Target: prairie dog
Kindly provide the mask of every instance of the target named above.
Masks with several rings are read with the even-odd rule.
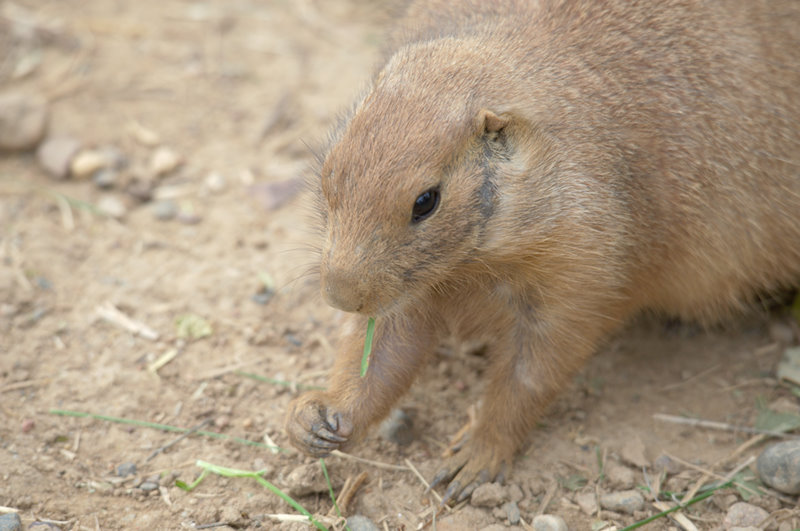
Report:
[[[460,451],[445,463],[433,482],[449,481],[446,498],[465,499],[480,482],[491,480],[503,471],[545,407],[605,338],[637,313],[648,309],[701,320],[717,319],[747,303],[755,294],[794,285],[800,278],[800,3],[791,0],[665,1],[657,2],[521,1],[413,2],[392,39],[392,51],[343,126],[336,130],[320,170],[317,192],[325,234],[320,267],[322,294],[330,304],[354,315],[340,341],[328,391],[306,393],[290,404],[285,427],[293,444],[308,455],[321,456],[360,439],[409,386],[444,333],[488,338],[487,388],[477,425]],[[367,375],[358,377],[367,316],[376,317],[374,348]]]

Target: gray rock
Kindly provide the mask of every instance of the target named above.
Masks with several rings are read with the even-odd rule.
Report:
[[[93,182],[96,187],[105,190],[113,188],[117,185],[120,176],[116,170],[109,168],[103,168],[93,174],[92,179]]]
[[[498,483],[485,483],[477,487],[472,494],[470,504],[476,507],[495,507],[500,505],[507,500],[507,493],[503,486]]]
[[[565,521],[561,517],[553,515],[545,515],[537,515],[533,520],[533,527],[534,531],[569,531]]]
[[[370,519],[364,516],[360,515],[354,515],[347,518],[347,525],[351,531],[380,531],[377,525],[373,523]]]
[[[612,511],[632,514],[637,511],[641,511],[644,507],[644,498],[638,491],[634,490],[623,491],[608,493],[600,496],[600,505],[604,508]]]
[[[38,162],[49,175],[57,179],[64,179],[68,178],[72,159],[81,147],[81,143],[77,139],[70,137],[52,137],[47,139],[39,145],[36,153]]]
[[[158,220],[167,221],[175,218],[179,210],[175,202],[171,200],[161,200],[154,203],[152,207],[153,214]]]
[[[503,505],[502,507],[510,524],[515,525],[519,523],[520,519],[520,512],[517,503],[512,501]]]
[[[137,465],[132,462],[126,462],[117,466],[116,470],[117,476],[122,477],[126,477],[130,475],[135,475],[137,471]]]
[[[757,467],[759,475],[763,482],[774,489],[789,495],[795,495],[800,494],[800,440],[789,440],[772,445],[762,452],[757,461]]]
[[[0,151],[28,150],[34,148],[43,138],[47,125],[49,111],[45,100],[39,96],[15,92],[7,92],[0,95]]]
[[[394,408],[390,413],[388,417],[380,424],[379,431],[380,436],[389,441],[401,446],[406,446],[414,440],[413,421],[409,415],[401,409]]]
[[[0,531],[18,531],[22,529],[22,524],[19,515],[16,513],[10,513],[6,514],[0,514]]]
[[[723,521],[723,525],[726,530],[730,530],[737,527],[757,527],[770,515],[767,511],[759,507],[744,502],[740,502],[732,505],[729,509]]]
[[[157,490],[159,486],[158,483],[151,481],[146,481],[139,485],[139,487],[142,491],[149,492],[155,490]]]

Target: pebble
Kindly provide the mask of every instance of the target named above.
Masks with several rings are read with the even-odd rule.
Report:
[[[173,171],[183,163],[183,159],[173,150],[167,147],[161,146],[154,151],[150,160],[150,169],[155,177],[161,177]]]
[[[502,508],[505,512],[506,516],[508,520],[511,525],[515,525],[519,523],[520,519],[520,513],[519,508],[516,502],[512,501],[503,505]]]
[[[108,216],[116,219],[120,219],[124,218],[127,212],[127,208],[122,200],[114,196],[104,196],[96,204],[98,210],[102,213]]]
[[[291,497],[304,496],[310,494],[328,492],[328,485],[319,463],[316,460],[312,463],[301,465],[290,472],[286,479],[287,486],[286,493]],[[331,479],[333,480],[336,476],[330,473],[330,466],[328,466]]]
[[[52,137],[47,139],[39,145],[36,155],[39,163],[48,174],[54,178],[62,180],[68,178],[72,159],[81,148],[81,143],[77,139],[70,137]]]
[[[767,485],[785,494],[794,495],[800,494],[800,440],[788,440],[770,446],[762,452],[757,461],[757,467],[760,478]]]
[[[28,433],[33,430],[35,426],[35,422],[33,419],[27,418],[22,421],[21,426],[21,431],[24,433]]]
[[[171,220],[177,216],[179,210],[177,204],[171,200],[161,200],[154,203],[152,207],[153,214],[158,220],[165,221]]]
[[[575,501],[584,513],[591,516],[597,513],[597,503],[595,493],[591,491],[587,491],[576,494]]]
[[[108,164],[106,157],[98,150],[81,150],[72,159],[70,165],[70,172],[73,177],[80,179],[84,179],[89,177],[99,170],[106,167]]]
[[[347,527],[349,527],[350,531],[380,531],[377,525],[368,518],[362,515],[354,515],[347,518]]]
[[[44,99],[38,96],[16,92],[7,92],[0,95],[0,151],[11,151],[32,149],[42,140],[47,126],[48,116],[48,108]]]
[[[604,473],[614,487],[624,489],[629,489],[633,487],[635,482],[634,474],[631,469],[613,461],[609,460],[604,468]]]
[[[115,187],[119,179],[119,175],[116,170],[109,168],[103,168],[92,175],[92,181],[97,188],[107,190]]]
[[[0,514],[0,531],[18,531],[22,529],[22,524],[19,516],[15,511],[14,513]]]
[[[137,465],[132,462],[125,462],[117,466],[116,471],[117,476],[122,477],[126,477],[131,475],[135,475],[137,471]]]
[[[737,527],[744,527],[759,526],[769,516],[768,512],[761,508],[744,502],[740,502],[732,505],[729,509],[723,521],[723,527],[727,530]]]
[[[470,502],[471,505],[477,507],[495,507],[504,503],[507,499],[507,493],[503,486],[498,483],[485,483],[480,485],[473,491]]]
[[[509,484],[507,490],[509,499],[514,502],[519,502],[523,499],[524,495],[521,488],[516,484]]]
[[[621,512],[632,514],[637,511],[641,511],[644,507],[644,500],[642,496],[638,491],[631,490],[604,494],[600,496],[600,505],[604,508],[612,511]]]
[[[639,468],[646,467],[650,464],[645,454],[645,446],[639,437],[633,437],[626,440],[619,453],[624,461]]]
[[[224,177],[219,173],[213,172],[206,177],[205,182],[205,186],[210,192],[217,193],[221,192],[225,187],[226,182]]]
[[[159,486],[158,483],[151,481],[145,481],[139,485],[139,489],[146,492],[157,490]]]
[[[565,521],[561,517],[553,515],[545,515],[537,515],[533,520],[533,527],[534,531],[569,531]]]
[[[388,417],[380,424],[379,433],[381,437],[400,446],[407,446],[413,441],[415,437],[413,429],[413,420],[406,412],[401,409],[395,408],[390,412]]]
[[[653,465],[656,470],[665,472],[670,475],[675,474],[681,471],[681,466],[669,456],[665,454],[660,454],[654,461]]]

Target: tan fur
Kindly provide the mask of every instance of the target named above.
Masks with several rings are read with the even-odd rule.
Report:
[[[715,319],[742,306],[754,295],[794,284],[800,277],[800,5],[792,0],[658,1],[450,1],[414,2],[392,40],[394,48],[370,89],[336,137],[322,165],[319,188],[326,230],[321,266],[322,291],[329,303],[356,314],[355,331],[342,337],[329,391],[302,395],[290,408],[286,427],[295,446],[315,456],[359,438],[405,391],[445,332],[487,338],[491,360],[487,391],[478,424],[465,448],[445,466],[456,492],[495,475],[512,456],[549,401],[610,333],[646,308],[692,318]],[[438,185],[442,200],[431,218],[412,224],[411,209],[417,196]],[[375,349],[366,379],[358,376],[366,315],[377,319]]]

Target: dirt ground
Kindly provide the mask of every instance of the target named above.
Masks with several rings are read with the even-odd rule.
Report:
[[[191,483],[200,473],[196,460],[247,470],[266,469],[265,478],[286,490],[319,464],[290,450],[282,428],[284,410],[298,388],[253,380],[244,372],[305,385],[324,385],[339,315],[321,302],[314,277],[305,274],[313,258],[308,196],[291,193],[330,124],[364,85],[378,56],[388,17],[380,2],[351,1],[18,0],[0,2],[0,81],[4,89],[43,94],[51,109],[49,136],[70,136],[89,148],[116,148],[128,162],[109,189],[100,189],[91,178],[58,180],[47,175],[33,153],[3,155],[0,167],[0,511],[17,510],[26,527],[38,520],[65,530],[126,529],[190,529],[215,524],[229,528],[304,529],[306,524],[276,521],[265,515],[298,513],[252,479],[211,476],[190,493],[176,487],[175,478]],[[773,377],[782,350],[769,333],[771,320],[759,315],[712,332],[650,319],[634,324],[607,345],[580,374],[531,436],[529,450],[517,461],[501,501],[516,501],[525,527],[540,512],[559,515],[575,530],[621,527],[658,512],[644,486],[680,493],[729,473],[765,448],[764,440],[751,435],[668,423],[653,418],[659,412],[752,427],[761,407],[798,413],[798,397]],[[430,479],[450,436],[466,422],[469,408],[479,400],[484,359],[475,353],[442,353],[399,405],[414,419],[416,439],[403,448],[374,434],[353,453],[370,460],[406,467],[406,459]],[[428,529],[436,502],[413,473],[337,457],[326,459],[335,488],[363,471],[368,475],[346,512],[365,515],[383,529]],[[466,506],[437,515],[438,530],[509,526],[507,509]],[[698,529],[720,529],[730,506],[744,495],[729,487],[683,512]],[[117,422],[53,414],[59,409],[201,429],[233,437],[223,440],[193,434],[175,442],[179,434]],[[765,494],[748,500],[772,514],[772,529],[800,527],[798,500]],[[638,488],[647,502],[634,514],[584,508],[587,497]],[[332,505],[327,491],[297,496],[312,514],[327,515]],[[153,178],[153,155],[168,147],[183,163]],[[114,311],[149,328],[133,333],[108,313]],[[184,337],[187,323],[210,325],[208,337]],[[231,438],[263,443],[265,434],[286,452],[276,453]],[[662,477],[653,463],[664,454],[672,457],[669,475]],[[676,521],[662,518],[646,529],[679,529]],[[136,473],[121,477],[118,466],[134,462]],[[151,365],[165,355],[175,355],[158,369]],[[115,200],[116,216],[103,215]]]

